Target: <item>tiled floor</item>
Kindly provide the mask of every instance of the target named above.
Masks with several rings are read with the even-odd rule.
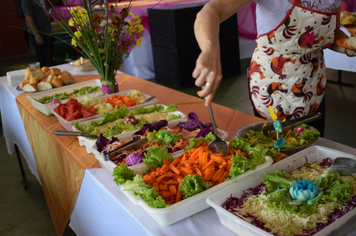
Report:
[[[1,153],[0,164],[0,235],[8,236],[19,235],[33,236],[44,235],[48,236],[56,235],[51,220],[42,191],[41,186],[33,175],[29,171],[26,161],[22,158],[23,163],[28,181],[28,188],[26,191],[22,184],[22,179],[16,156],[16,154],[10,155],[7,153],[6,146],[2,133],[2,128],[1,126],[0,149]],[[325,138],[333,140],[356,148],[356,124],[355,120],[356,114],[356,88],[352,87],[340,86],[336,84],[328,83],[326,90],[326,104],[327,108],[326,117],[326,127]],[[241,60],[241,75],[231,78],[227,78],[223,80],[215,97],[214,102],[221,104],[228,107],[252,114],[252,109],[247,92],[247,82],[245,70],[249,63],[249,59]],[[34,61],[34,54],[19,58],[0,60],[0,76],[4,76],[8,70],[9,71],[27,67],[28,63]],[[356,84],[356,74],[349,72],[342,72],[342,78],[343,82]],[[328,77],[330,80],[337,81],[337,71],[333,70],[328,70]],[[180,90],[189,94],[196,95],[198,88],[193,87]],[[63,234],[69,236],[74,235],[73,231],[68,226]]]

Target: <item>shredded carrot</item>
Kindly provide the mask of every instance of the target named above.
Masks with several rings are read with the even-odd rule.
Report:
[[[180,191],[180,185],[183,178],[189,174],[192,175],[197,174],[201,176],[203,180],[209,182],[214,186],[224,181],[229,176],[229,172],[231,165],[231,155],[232,155],[240,150],[233,150],[229,148],[230,155],[226,157],[216,154],[212,154],[205,142],[201,142],[196,147],[189,150],[172,161],[165,161],[162,166],[155,169],[151,169],[143,178],[144,182],[155,187],[161,196],[165,199],[166,203],[171,204],[181,201],[183,197]]]

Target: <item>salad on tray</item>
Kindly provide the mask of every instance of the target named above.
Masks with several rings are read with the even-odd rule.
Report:
[[[306,163],[301,167],[290,173],[278,170],[272,173],[265,173],[261,184],[255,187],[247,189],[239,197],[235,196],[230,196],[222,205],[223,208],[253,225],[274,235],[294,236],[295,235],[313,235],[356,207],[356,178],[353,176],[342,176],[336,172],[329,172],[329,168],[332,163],[331,158],[325,158],[320,164],[316,163]]]
[[[115,108],[112,112],[108,113],[104,113],[103,117],[101,118],[83,122],[77,121],[73,124],[75,128],[83,133],[92,134],[99,136],[101,134],[105,137],[112,137],[112,136],[136,130],[141,129],[144,124],[156,122],[160,120],[165,120],[169,121],[181,118],[185,116],[183,113],[177,111],[177,104],[171,104],[167,106],[155,104],[150,106],[144,107],[135,107],[130,110],[124,105],[120,106],[119,108]]]
[[[141,163],[147,148],[154,146],[165,146],[168,150],[169,153],[174,153],[178,151],[184,151],[185,147],[188,145],[191,138],[205,137],[208,133],[213,132],[212,124],[199,121],[197,114],[192,112],[188,114],[188,118],[187,121],[183,121],[174,126],[169,127],[167,120],[161,120],[157,122],[143,125],[141,129],[135,132],[132,136],[132,138],[139,136],[138,138],[147,137],[146,141],[139,147],[134,146],[130,148],[126,148],[108,159],[119,166],[125,164],[129,166],[135,165]],[[120,147],[129,141],[123,141],[114,136],[110,138],[106,138],[101,134],[95,143],[97,151],[105,154],[119,148]]]
[[[114,180],[117,184],[122,186],[122,191],[132,191],[134,195],[140,196],[147,205],[153,208],[164,208],[205,191],[225,181],[233,179],[239,175],[249,170],[254,170],[257,166],[266,162],[266,157],[260,149],[252,147],[241,140],[237,140],[229,143],[229,155],[225,157],[219,154],[213,153],[209,150],[208,143],[216,138],[211,132],[205,137],[195,138],[191,139],[184,153],[175,158],[168,151],[165,146],[153,146],[146,149],[147,151],[144,155],[143,162],[146,166],[146,170],[143,175],[134,175],[133,170],[129,169],[127,165],[115,166],[113,174]]]

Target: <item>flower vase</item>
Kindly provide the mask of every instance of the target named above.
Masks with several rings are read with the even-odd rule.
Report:
[[[102,93],[106,95],[109,94],[115,93],[119,91],[118,84],[116,81],[114,84],[114,92],[113,90],[111,86],[110,87],[110,82],[108,81],[102,81],[101,83],[101,87]]]

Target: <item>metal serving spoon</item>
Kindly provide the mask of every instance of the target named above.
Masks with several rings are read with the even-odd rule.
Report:
[[[336,172],[340,174],[341,175],[352,175],[350,176],[356,175],[356,160],[351,158],[345,157],[339,157],[335,158],[331,166],[330,167],[329,172]]]
[[[228,146],[227,144],[219,135],[215,121],[213,114],[212,107],[209,105],[208,107],[211,120],[213,127],[214,133],[216,138],[209,143],[208,146],[209,148],[212,152],[222,154],[224,157],[228,155]],[[203,89],[204,87],[205,86],[200,87]],[[206,100],[206,96],[204,99]]]

